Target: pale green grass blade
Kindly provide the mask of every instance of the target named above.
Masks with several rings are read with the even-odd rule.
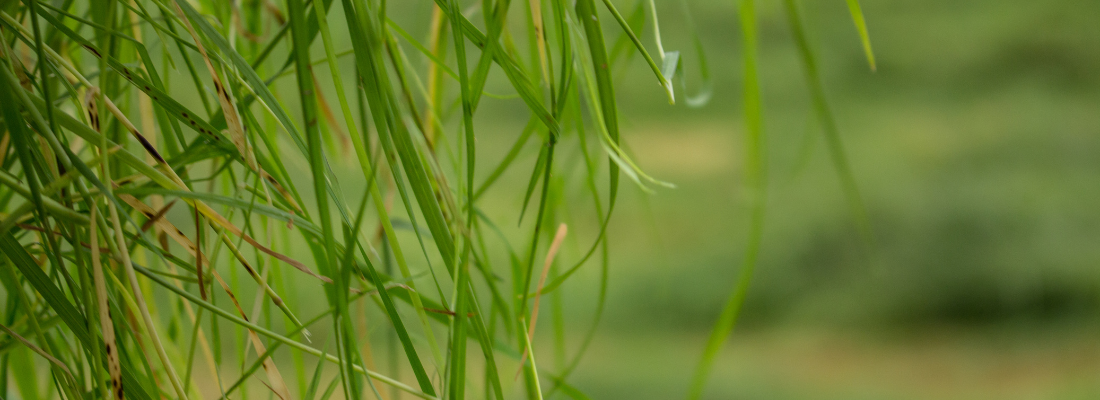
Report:
[[[793,35],[801,56],[815,112],[822,126],[831,159],[833,163],[857,226],[863,238],[869,245],[873,245],[874,239],[870,223],[848,158],[844,149],[837,123],[829,106],[818,68],[816,58],[808,40],[800,15],[796,0],[783,0]]]
[[[242,385],[248,377],[252,375],[260,369],[262,365],[262,360],[271,356],[275,350],[284,345],[284,342],[275,342],[262,354],[258,356],[256,361],[252,363],[250,367],[244,370],[238,380],[228,387],[221,398],[226,398]],[[305,322],[299,327],[292,331],[288,332],[288,336],[294,336],[308,327],[320,321],[324,318],[329,316],[335,312],[335,308],[333,307]],[[350,298],[349,301],[355,301],[368,294],[366,293],[359,293]],[[319,362],[315,369],[315,374],[322,370],[324,362]],[[322,353],[319,358],[327,359],[327,349],[322,349]],[[314,389],[303,387],[306,393]],[[303,396],[303,398],[312,398],[315,396]],[[316,374],[313,379],[317,379]]]
[[[498,178],[506,171],[514,161],[534,131],[537,120],[532,118],[525,127],[516,141],[505,156],[500,163],[478,188],[474,195],[475,200],[478,198],[495,183]]]
[[[860,37],[864,52],[872,71],[877,70],[877,67],[865,19],[859,0],[846,0],[852,18]]]
[[[388,18],[387,20],[387,26],[392,29],[413,46],[417,50],[423,54],[435,65],[448,75],[455,79],[457,81],[459,79],[458,74],[453,71],[446,63],[424,46],[410,34],[396,23]]]
[[[312,399],[316,398],[316,394],[320,383],[322,370],[325,364],[324,362],[319,361],[316,367],[307,390],[306,391],[306,395],[302,397],[305,399]],[[322,358],[328,353],[323,349]]]
[[[54,368],[59,369],[65,373],[64,378],[68,378],[64,385],[74,385],[78,382],[70,370],[66,367],[65,363],[51,355],[50,353],[40,348],[10,329],[6,326],[0,324],[0,329],[23,344],[27,347],[47,360]]]
[[[689,107],[696,108],[702,107],[708,104],[713,94],[714,88],[714,84],[710,69],[706,50],[703,44],[701,35],[698,28],[695,23],[687,0],[682,0],[681,3],[687,25],[687,29],[690,33],[698,60],[699,66],[699,76],[702,81],[701,86],[696,94],[685,96],[685,102]]]
[[[526,349],[527,358],[529,359],[530,370],[534,376],[533,380],[534,384],[533,392],[536,396],[533,399],[542,400],[543,398],[542,392],[538,378],[536,362],[534,355],[533,349],[530,342],[530,337],[524,333],[522,335],[524,339],[524,346]],[[520,326],[526,326],[526,319],[522,317],[520,319]]]
[[[528,180],[527,188],[525,194],[523,203],[521,207],[519,217],[517,220],[517,225],[522,223],[525,212],[528,206],[533,193],[539,181],[539,178],[544,175],[543,172],[546,168],[548,152],[548,147],[542,147],[540,151],[534,167]]]
[[[744,251],[744,257],[736,284],[713,327],[702,356],[694,372],[687,399],[696,400],[702,396],[706,383],[720,350],[735,326],[743,304],[756,266],[761,244],[765,209],[766,173],[764,158],[764,137],[759,82],[757,71],[757,38],[756,13],[753,0],[737,0],[743,37],[745,126],[745,183],[744,188],[747,192],[750,213],[748,239]]]
[[[333,279],[334,284],[328,288],[328,301],[337,309],[333,321],[338,350],[341,354],[341,375],[346,398],[359,398],[358,377],[354,375],[352,368],[356,358],[354,337],[349,334],[350,330],[347,308],[348,275],[337,261],[336,244],[330,211],[328,195],[329,187],[325,168],[327,164],[322,148],[317,110],[317,97],[309,57],[310,38],[306,31],[306,16],[304,3],[300,0],[288,0],[288,12],[290,16],[297,80],[313,182],[322,233],[322,241],[321,245],[311,244],[316,257],[321,265],[321,273]],[[354,253],[346,252],[349,256]]]

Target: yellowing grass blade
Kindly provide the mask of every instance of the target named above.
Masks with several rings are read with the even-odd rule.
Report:
[[[847,4],[852,18],[860,37],[864,52],[868,61],[870,67],[872,71],[876,71],[877,67],[865,19],[860,5],[859,0],[847,0]]]
[[[258,170],[255,157],[245,135],[239,115],[234,105],[232,97],[228,89],[221,80],[220,75],[213,65],[200,37],[179,5],[174,2],[178,16],[193,38],[198,49],[211,76],[222,111],[227,124],[231,139],[250,169]]]
[[[98,239],[97,208],[94,204],[91,208],[89,232],[91,248],[91,257],[96,295],[99,312],[99,320],[107,357],[109,375],[111,380],[111,393],[114,399],[123,400],[123,389],[118,351],[112,319],[110,315],[100,253],[100,243]]]

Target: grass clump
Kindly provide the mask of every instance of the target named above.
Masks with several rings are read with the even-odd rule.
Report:
[[[613,72],[635,52],[642,56],[670,103],[676,101],[674,84],[684,74],[680,52],[663,50],[653,1],[641,1],[625,16],[608,0],[461,3],[456,0],[435,0],[429,25],[406,30],[390,12],[410,12],[409,5],[376,0],[203,2],[176,0],[112,0],[94,3],[28,0],[0,3],[0,94],[4,130],[0,145],[0,240],[3,295],[0,393],[9,394],[9,372],[23,398],[327,398],[339,392],[343,397],[504,398],[517,391],[532,399],[558,392],[580,399],[585,396],[568,383],[598,324],[606,291],[607,231],[623,175],[644,188],[670,185],[641,172],[622,146]],[[567,352],[559,334],[552,368],[536,364],[533,340],[541,296],[558,296],[572,275],[589,263],[603,268],[595,319],[576,352]],[[529,115],[529,121],[499,165],[479,164],[478,134],[495,127],[476,118],[490,82],[505,82]],[[745,39],[750,188],[763,199],[763,141],[755,67],[752,1],[740,2]],[[561,193],[567,189],[590,198],[599,226],[575,257],[556,257],[567,231],[562,214],[574,208]],[[711,358],[735,320],[757,250],[764,213],[758,204],[743,277],[719,323],[692,392],[700,390]],[[525,238],[516,248],[498,226],[515,222],[492,220],[479,203],[486,192],[512,190],[525,196],[518,218]],[[539,153],[525,188],[493,187],[527,148]],[[802,47],[822,119],[829,116],[807,46]],[[50,368],[25,370],[11,349],[27,347]],[[650,54],[637,32],[646,21],[653,26],[656,56]],[[707,83],[701,92],[685,97],[689,105],[704,105],[711,89]],[[700,40],[694,37],[703,77],[710,80]],[[323,291],[325,306],[310,306],[303,299]],[[394,356],[386,367],[374,358],[372,348]],[[338,174],[343,155],[359,174]],[[848,174],[842,151],[835,150],[840,172]],[[867,38],[855,0],[852,13]],[[292,362],[275,361],[288,352]]]

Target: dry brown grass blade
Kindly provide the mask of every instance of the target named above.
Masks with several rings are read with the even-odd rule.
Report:
[[[342,157],[347,158],[352,149],[352,145],[348,134],[337,121],[332,109],[323,93],[318,92],[316,97],[318,101],[317,104],[328,124],[328,127],[340,141],[341,147],[340,149]],[[311,71],[312,78],[316,87],[321,87],[319,82],[316,77],[316,74]]]
[[[217,367],[217,363],[205,334],[203,330],[199,329],[196,332],[196,338],[210,372],[212,378],[216,387],[222,387]],[[190,302],[184,301],[181,303],[192,324],[201,324]],[[175,266],[168,262],[167,266],[170,273],[177,274],[177,270]],[[184,286],[177,280],[172,280],[172,283],[182,291]],[[205,294],[205,289],[202,289],[201,272],[200,275],[200,291]]]
[[[533,338],[538,317],[542,289],[545,284],[549,271],[560,248],[561,244],[564,240],[567,234],[568,229],[566,224],[562,222],[556,232],[555,236],[547,254],[536,292],[527,334],[529,338]],[[520,368],[517,372],[516,376],[517,380],[522,370],[527,358],[527,352],[524,352],[519,364]]]
[[[170,222],[162,218],[157,218],[156,210],[132,196],[127,194],[117,194],[118,198],[143,214],[169,235],[202,263],[209,264],[208,260],[199,251],[198,247],[187,238],[182,232]],[[266,280],[262,279],[244,256],[240,252],[227,236],[223,233],[220,238],[253,279],[260,285],[262,289],[271,299],[274,305],[283,309],[283,300],[274,290],[267,285]],[[210,268],[211,273],[217,276],[217,269]],[[201,272],[196,269],[197,274]]]
[[[231,94],[221,79],[208,54],[199,36],[178,4],[174,3],[177,14],[191,35],[205,63],[213,81],[218,99],[227,125],[230,138],[234,145],[238,149],[248,168],[260,174],[262,178],[272,184],[275,188],[296,210],[301,211],[300,207],[288,191],[275,179],[258,165],[250,143],[249,143]]]
[[[0,165],[3,165],[10,148],[10,134],[6,131],[0,139]]]
[[[221,227],[242,239],[259,250],[280,260],[326,283],[331,283],[331,279],[318,275],[303,264],[289,257],[274,251],[259,243],[227,220],[210,207],[198,200],[183,199],[197,208],[201,213]],[[133,137],[141,143],[143,147],[157,162],[160,168],[181,190],[190,191],[181,179],[153,146],[115,105],[110,99],[103,97],[105,103],[113,115],[129,130]],[[89,117],[92,121],[94,127],[99,127],[99,121],[96,112],[96,104],[93,100],[87,103]],[[269,181],[278,184],[268,176]],[[182,231],[174,230],[182,236]]]
[[[263,3],[265,9],[273,15],[279,25],[284,25],[287,21],[286,17],[278,7],[279,6],[269,0],[268,0]]]
[[[232,23],[237,33],[247,40],[253,43],[261,43],[261,37],[254,33],[248,30],[244,24],[240,14],[239,2],[234,2],[230,5],[232,16],[231,14]]]
[[[214,84],[218,100],[226,121],[231,140],[241,154],[249,168],[255,171],[259,170],[255,157],[245,135],[242,123],[234,105],[231,95],[223,83],[217,70],[211,61],[202,41],[185,14],[178,4],[172,3],[176,8],[177,15],[191,35],[206,65]]]
[[[184,235],[182,231],[176,227],[169,221],[163,218],[155,218],[157,214],[157,210],[145,204],[130,194],[118,193],[115,196],[141,213],[165,232],[171,238],[185,249],[190,254],[194,257],[200,258],[204,264],[209,264],[209,262],[192,241]]]
[[[156,132],[152,99],[148,96],[137,96],[142,128],[144,132]],[[131,24],[133,37],[139,42],[145,43],[143,38],[142,31],[141,19],[138,14],[131,9],[131,12],[127,13]],[[154,227],[154,236],[158,239],[161,246],[167,250],[167,238],[164,232],[159,229],[159,227]],[[164,205],[163,196],[155,195],[150,198],[151,205],[155,208],[161,209]],[[157,143],[156,135],[151,135],[147,139],[150,144],[155,148]],[[151,162],[155,161],[151,155],[147,155],[147,162]],[[146,70],[146,75],[149,75]]]
[[[271,358],[265,358],[261,364],[271,383],[269,387],[277,396],[284,400],[290,400],[289,390],[277,368]],[[228,285],[213,268],[210,268],[215,279],[227,294],[243,320],[250,322],[249,318],[244,311],[237,298]],[[248,333],[250,340],[258,355],[262,355],[266,352],[266,348],[255,331],[249,328]]]
[[[238,228],[223,217],[215,212],[208,206],[203,203],[195,201],[200,208],[201,212],[217,224],[236,236],[241,238],[252,246],[263,252],[280,260],[311,276],[315,277],[323,282],[332,284],[332,280],[327,277],[319,275],[311,270],[303,264],[283,254],[276,252],[261,244]]]
[[[143,223],[141,227],[141,231],[145,232],[152,228],[156,222],[164,218],[169,210],[176,204],[177,200],[173,200],[166,205],[162,207],[160,207],[158,211],[144,223]]]
[[[203,263],[209,264],[196,245],[189,240],[181,231],[168,221],[163,219],[158,219],[156,223],[171,237]],[[289,400],[289,390],[272,362],[268,359],[263,362],[264,368],[273,384],[277,394],[280,398]],[[116,194],[118,198],[148,217],[154,215],[155,210],[129,194]],[[242,318],[248,320],[235,295],[230,288],[215,269],[211,268],[210,273],[221,286],[235,306]],[[256,333],[249,330],[250,341],[257,349],[259,354],[263,354],[266,350]],[[253,273],[251,267],[242,259],[238,258],[250,273]],[[273,297],[273,301],[280,301],[277,297]]]
[[[157,332],[136,276],[127,246],[124,238],[122,226],[119,218],[118,211],[115,207],[109,207],[109,219],[114,228],[118,254],[121,260],[121,264],[133,295],[135,309],[140,312],[145,331],[151,341],[165,373],[178,397],[185,400],[188,398],[182,383],[174,369]],[[85,103],[90,124],[97,132],[102,133],[100,124],[97,98],[103,98],[111,109],[117,112],[117,108],[105,96],[101,96],[98,87],[90,87],[86,94]],[[109,157],[103,156],[103,162],[100,166],[104,178],[110,183],[108,163]],[[119,282],[121,290],[125,293],[126,288]],[[128,128],[136,132],[131,123]],[[98,248],[94,243],[90,243],[91,247]],[[139,338],[138,343],[139,347],[143,346]],[[145,141],[142,145],[148,145]]]
[[[97,207],[93,205],[91,209],[89,233],[90,239],[91,257],[93,272],[93,279],[95,286],[101,332],[103,337],[108,365],[108,370],[111,382],[111,391],[114,399],[119,400],[124,399],[121,377],[121,371],[114,328],[108,305],[106,286],[102,268],[99,239],[98,240]]]
[[[540,61],[540,69],[542,76],[542,84],[549,86],[549,82],[548,57],[546,47],[546,41],[542,13],[542,4],[541,0],[529,0],[529,4],[533,26],[535,31],[536,39],[536,44]]]
[[[193,210],[194,220],[196,231],[196,252],[201,255],[202,235],[203,228],[200,211],[196,208]],[[204,278],[202,257],[194,256],[196,261],[196,270],[198,278],[198,283],[200,291],[200,295],[203,300],[207,300]]]
[[[111,113],[132,135],[142,146],[146,151],[148,156],[151,157],[167,176],[171,178],[176,184],[183,188],[187,188],[182,180],[160,154],[153,143],[136,128],[133,124],[109,98],[103,96],[104,102]],[[89,107],[94,106],[94,103],[89,103]],[[93,111],[89,109],[89,116]],[[98,87],[94,90],[98,91]]]
[[[423,134],[430,152],[435,154],[436,131],[435,127],[438,122],[434,111],[438,106],[437,101],[442,89],[442,73],[440,67],[435,63],[428,63],[427,102],[426,108],[428,112],[423,113]],[[446,22],[442,10],[437,6],[432,6],[432,12],[431,23],[429,31],[429,49],[437,57],[442,54],[440,39],[443,26]]]
[[[99,90],[97,87],[93,87],[86,91],[84,102],[85,109],[90,127],[97,132],[101,132],[101,125],[99,120],[98,107],[98,102],[95,101],[95,97]]]

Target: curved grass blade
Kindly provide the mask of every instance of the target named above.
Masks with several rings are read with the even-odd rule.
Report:
[[[259,171],[256,162],[251,146],[248,142],[244,132],[244,128],[229,90],[222,81],[220,73],[215,68],[199,36],[179,5],[180,1],[175,1],[176,9],[180,19],[191,35],[206,66],[213,82],[218,100],[222,110],[232,142],[242,156],[247,166],[251,169]]]
[[[0,329],[7,333],[7,334],[20,342],[25,346],[49,361],[54,367],[64,372],[65,373],[64,377],[68,378],[67,386],[73,386],[78,382],[66,365],[65,363],[50,354],[50,353],[35,345],[12,330],[8,327],[0,323]]]
[[[596,82],[599,106],[604,117],[599,121],[604,127],[611,142],[615,143],[619,142],[618,113],[614,95],[614,91],[608,66],[608,60],[598,16],[595,10],[591,0],[578,0],[575,7],[575,11],[585,31]],[[611,215],[615,207],[618,192],[620,168],[617,163],[611,162],[609,166],[609,200],[607,212],[595,241],[585,255],[576,264],[545,287],[541,293],[545,294],[551,291],[566,280],[570,275],[576,271],[595,253],[600,241],[604,236]],[[589,79],[588,87],[592,85]]]
[[[701,36],[692,16],[687,0],[680,0],[685,17],[687,28],[692,38],[693,45],[699,62],[699,72],[702,82],[698,92],[693,95],[685,96],[685,102],[689,107],[698,108],[708,104],[713,94],[714,87],[706,52]]]

